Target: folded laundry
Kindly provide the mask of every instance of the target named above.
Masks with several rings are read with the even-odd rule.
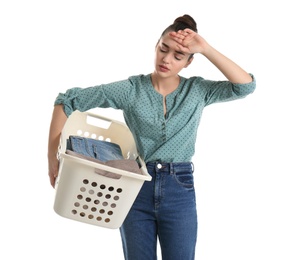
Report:
[[[104,162],[101,161],[97,159],[79,154],[70,150],[66,150],[66,153],[73,156],[91,161],[108,166],[127,171],[138,174],[142,174],[142,172],[139,165],[137,161],[133,160],[126,159],[120,160],[121,159],[115,160],[111,160]],[[103,176],[115,179],[120,179],[121,175],[101,169],[99,169],[95,168],[95,173],[99,174]]]
[[[67,139],[67,150],[70,150],[82,155],[97,159],[106,162],[104,161],[115,160],[124,159],[122,153],[120,146],[118,144],[101,140],[97,140],[95,139],[77,136],[69,136],[69,139]]]
[[[79,158],[88,160],[119,169],[131,172],[138,174],[142,174],[140,167],[141,167],[136,160],[124,159],[119,145],[105,141],[82,137],[76,136],[70,136],[67,142],[67,146],[66,153]],[[101,169],[94,168],[96,173],[107,177],[115,179],[120,179],[121,175]]]

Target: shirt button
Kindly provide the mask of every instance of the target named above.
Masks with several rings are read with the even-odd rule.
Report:
[[[159,169],[163,168],[162,167],[162,166],[159,162],[157,165],[158,170]]]

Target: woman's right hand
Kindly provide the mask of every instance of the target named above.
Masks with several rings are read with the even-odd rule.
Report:
[[[59,165],[59,161],[56,155],[49,155],[48,157],[49,177],[50,183],[53,188],[55,188],[55,182],[58,175]]]
[[[50,182],[53,187],[55,187],[55,182],[58,175],[59,165],[59,161],[57,157],[59,143],[60,141],[61,132],[64,126],[67,119],[67,117],[64,112],[63,107],[62,105],[55,105],[54,108],[49,132],[48,151],[48,171]]]

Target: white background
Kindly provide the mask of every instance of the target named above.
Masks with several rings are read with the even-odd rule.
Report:
[[[0,51],[1,115],[1,223],[1,259],[123,259],[119,231],[102,228],[62,218],[53,211],[54,190],[49,186],[47,163],[47,139],[53,104],[58,93],[72,87],[85,87],[127,78],[131,75],[151,73],[153,69],[154,48],[160,34],[176,17],[188,13],[197,21],[199,32],[212,45],[257,77],[257,88],[255,93],[242,100],[213,105],[205,109],[198,135],[196,154],[194,158],[199,228],[196,258],[200,260],[247,259],[304,260],[304,222],[303,111],[303,15],[299,0],[280,1],[215,0],[209,1],[89,1],[1,1],[0,8],[1,47]],[[202,56],[196,55],[193,63],[180,74],[184,76],[199,75],[209,79],[223,79],[222,75]],[[121,118],[120,113],[110,111],[114,118]]]

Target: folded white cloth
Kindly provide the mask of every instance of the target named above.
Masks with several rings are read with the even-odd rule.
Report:
[[[138,174],[142,174],[142,172],[138,164],[135,160],[122,159],[112,160],[106,161],[104,162],[98,159],[88,156],[83,155],[70,150],[66,150],[66,153],[73,156],[95,162],[101,164],[109,166],[115,168],[127,171]],[[115,179],[120,179],[121,175],[115,173],[100,169],[95,168],[95,172],[103,176]]]

